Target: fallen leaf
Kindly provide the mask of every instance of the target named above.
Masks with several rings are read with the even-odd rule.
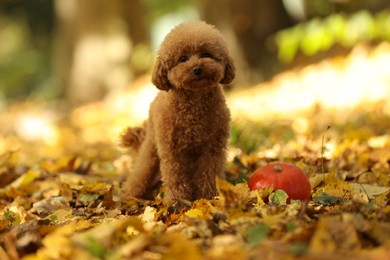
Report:
[[[376,196],[389,192],[390,188],[388,187],[384,187],[367,184],[353,183],[348,183],[354,190],[360,193],[365,193],[368,197],[371,200],[375,199],[375,195]]]
[[[283,190],[275,190],[274,192],[269,195],[269,199],[273,205],[287,205],[287,201],[288,197],[287,193]]]
[[[354,225],[352,221],[344,221],[338,216],[332,216],[330,217],[322,217],[317,224],[317,228],[309,244],[309,251],[316,254],[329,253],[333,253],[339,251],[346,253],[359,250],[361,247],[361,245],[358,234]]]
[[[184,255],[186,258],[186,260],[198,260],[202,259],[201,253],[198,247],[186,238],[186,237],[179,233],[169,233],[163,235],[156,240],[158,246],[159,246],[162,259],[181,259]]]
[[[21,189],[25,187],[39,177],[40,177],[41,173],[38,171],[32,170],[30,170],[18,178],[10,184],[4,188],[6,188],[6,189],[10,187],[17,189]]]
[[[200,199],[196,201],[193,204],[192,208],[190,209],[184,213],[186,217],[193,218],[197,218],[206,220],[212,218],[212,211],[215,211],[215,208],[211,205],[210,201],[204,199]]]
[[[81,203],[81,204],[86,206],[90,204],[92,202],[98,199],[99,197],[99,195],[97,194],[85,193],[81,193],[80,195],[79,193],[78,199]]]
[[[44,215],[46,216],[53,213],[54,212],[61,209],[67,209],[71,208],[69,206],[63,197],[57,196],[59,197],[54,197],[42,200],[33,204],[33,207],[39,215]]]
[[[86,220],[81,221],[73,222],[62,227],[57,228],[56,230],[46,236],[42,241],[43,247],[37,251],[37,255],[44,258],[55,259],[68,259],[75,255],[75,248],[70,239],[71,235],[76,233],[90,228],[96,225]]]
[[[250,245],[255,246],[259,245],[263,239],[267,238],[269,234],[270,230],[270,227],[264,224],[258,224],[254,226],[253,226],[248,229],[247,238],[248,241]]]
[[[345,202],[346,201],[334,196],[332,196],[330,195],[324,192],[323,192],[321,196],[317,196],[313,198],[313,200],[320,204],[327,206],[332,205],[336,203],[337,203]]]

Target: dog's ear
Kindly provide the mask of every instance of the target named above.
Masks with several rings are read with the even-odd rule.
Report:
[[[168,69],[166,64],[162,58],[161,57],[157,57],[156,63],[152,74],[152,82],[157,88],[161,90],[168,91],[172,86],[169,81],[168,78]]]
[[[235,67],[233,59],[229,56],[228,56],[226,60],[225,72],[224,77],[220,82],[222,84],[228,84],[232,82],[234,80],[235,76]]]

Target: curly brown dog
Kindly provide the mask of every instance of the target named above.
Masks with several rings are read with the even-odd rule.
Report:
[[[127,177],[126,181],[123,185],[123,199],[132,197],[143,198],[148,198],[156,184],[161,180],[165,190],[164,198],[169,202],[183,199],[192,201],[201,198],[209,199],[216,195],[216,176],[223,177],[227,143],[229,136],[230,113],[226,105],[221,84],[228,84],[234,79],[235,71],[233,61],[229,55],[227,45],[222,36],[216,28],[204,22],[195,21],[181,24],[174,28],[165,38],[159,51],[152,77],[153,84],[161,90],[150,106],[149,117],[142,128],[127,128],[122,137],[122,144],[138,153],[134,167]]]

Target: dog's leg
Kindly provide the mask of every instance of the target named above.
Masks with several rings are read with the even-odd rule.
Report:
[[[162,181],[165,188],[165,193],[164,198],[168,203],[173,202],[177,200],[187,200],[192,201],[193,199],[194,188],[191,176],[193,171],[192,167],[193,163],[191,160],[183,158],[179,156],[161,156],[161,165],[160,165]],[[177,159],[180,158],[180,160]]]
[[[196,188],[194,194],[194,199],[204,198],[206,199],[210,199],[217,195],[216,186],[216,176],[224,178],[224,169],[225,155],[224,153],[216,154],[211,155],[207,153],[202,155],[199,159],[197,163],[197,168],[194,174],[193,179],[194,184]]]
[[[127,177],[127,178],[122,187],[122,198],[125,199],[134,197],[139,198],[150,198],[151,192],[158,180],[159,176],[159,159],[155,145],[151,138],[146,138],[140,147],[139,154],[136,159],[134,167]]]

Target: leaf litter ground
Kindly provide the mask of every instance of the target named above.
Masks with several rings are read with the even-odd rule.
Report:
[[[390,115],[386,101],[371,102],[341,110],[325,108],[319,104],[295,116],[280,116],[256,121],[243,115],[234,116],[228,164],[226,168],[227,180],[217,180],[219,196],[211,200],[198,200],[177,211],[167,206],[162,199],[163,189],[156,190],[154,201],[137,200],[120,201],[118,196],[121,177],[131,166],[133,158],[116,146],[117,130],[122,126],[111,121],[121,117],[128,124],[126,115],[101,104],[95,104],[77,109],[68,116],[62,114],[51,105],[32,102],[21,102],[8,106],[0,115],[0,222],[0,259],[184,259],[272,259],[344,259],[348,257],[355,259],[390,259],[390,133]],[[312,200],[285,205],[279,194],[274,192],[269,203],[263,203],[272,191],[249,191],[246,181],[258,167],[276,161],[294,163],[303,169],[310,179],[312,190]],[[33,126],[41,130],[36,133]]]

